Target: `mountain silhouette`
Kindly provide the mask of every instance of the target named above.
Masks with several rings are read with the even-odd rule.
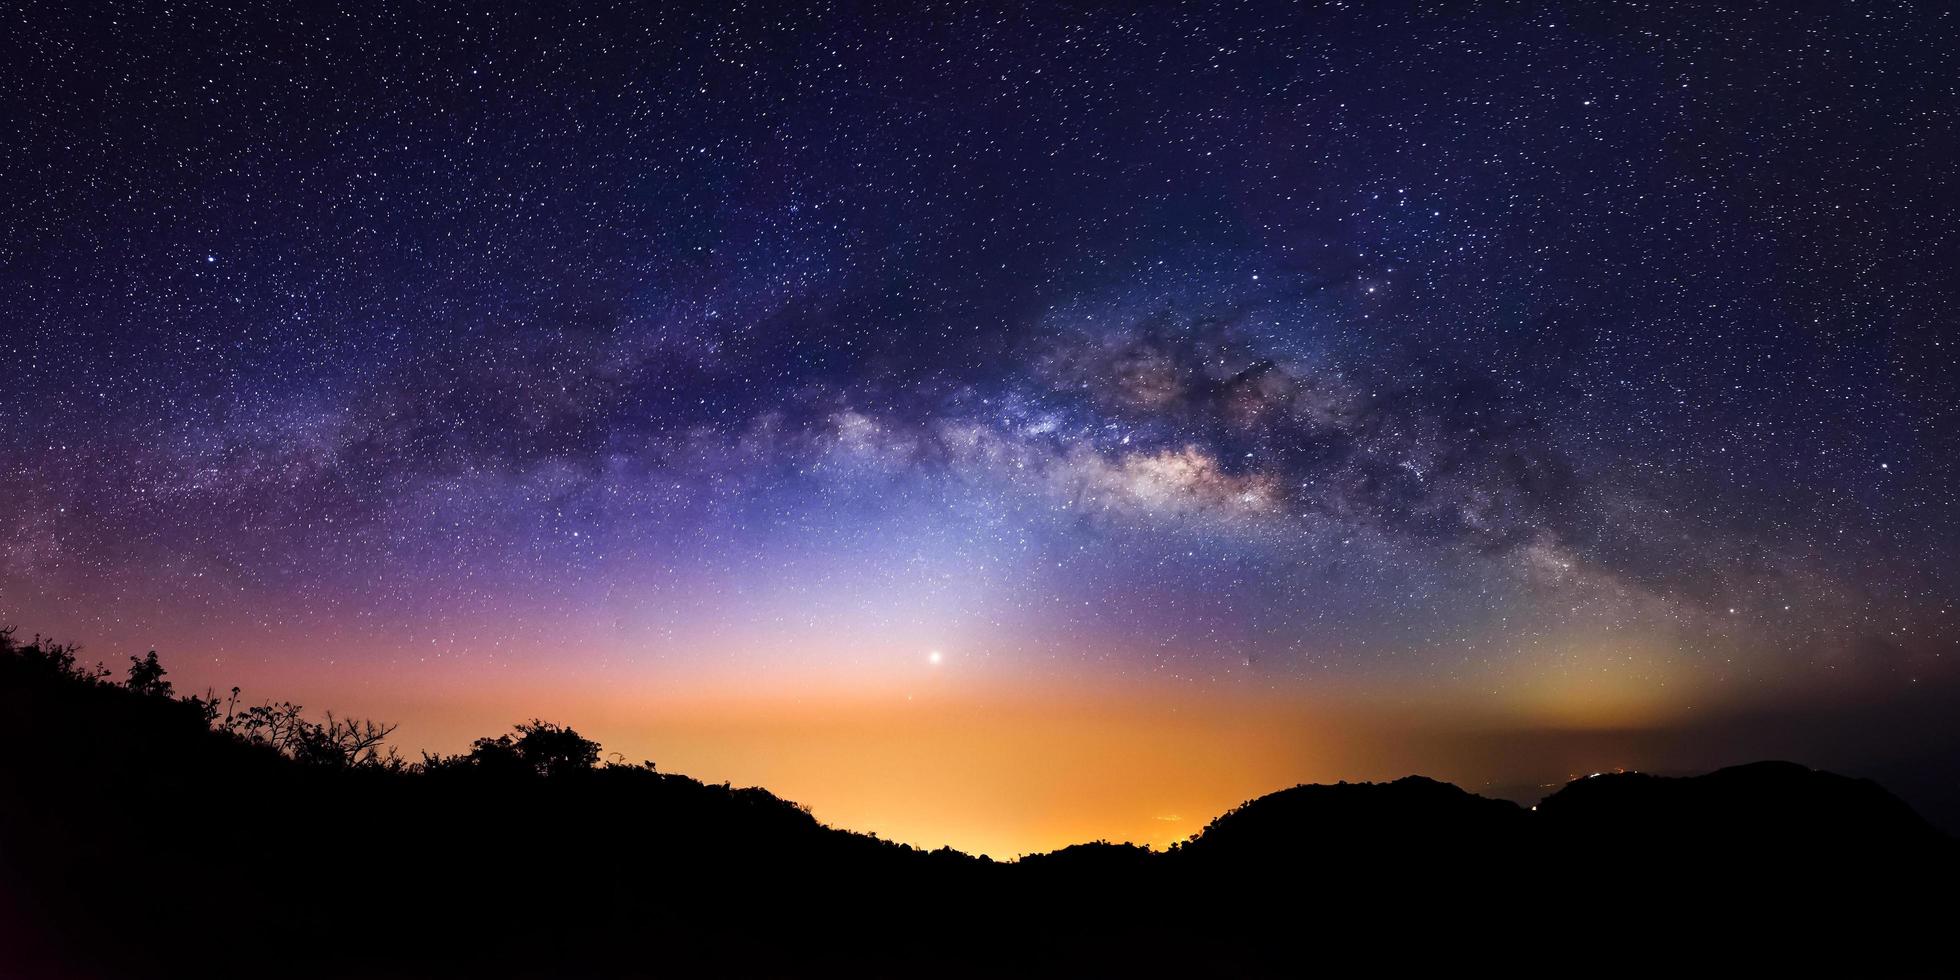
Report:
[[[1327,785],[1301,785],[1253,800],[1216,818],[1181,851],[1188,860],[1225,867],[1350,863],[1456,861],[1473,854],[1496,852],[1521,846],[1530,830],[1528,812],[1513,803],[1476,796],[1450,784],[1416,775],[1389,782]]]
[[[1381,783],[1296,786],[1241,804],[1169,852],[1099,841],[1006,863],[836,830],[767,791],[709,784],[640,764],[600,763],[599,746],[566,727],[529,721],[458,756],[400,760],[378,742],[387,727],[305,715],[295,706],[176,694],[155,658],[133,660],[127,681],[78,665],[73,647],[0,639],[0,977],[232,976],[1071,975],[1238,975],[1498,969],[1616,974],[1756,971],[1934,975],[1951,970],[1956,845],[1875,784],[1778,761],[1682,779],[1619,772],[1576,780],[1530,809],[1417,776]]]
[[[1609,836],[1637,847],[1717,847],[1731,851],[1770,853],[1785,848],[1802,848],[1819,840],[1851,840],[1875,851],[1929,847],[1943,837],[1904,803],[1873,782],[1810,769],[1792,762],[1766,761],[1722,769],[1699,777],[1673,778],[1633,772],[1603,774],[1571,782],[1541,802],[1536,809],[1543,818],[1574,838]]]

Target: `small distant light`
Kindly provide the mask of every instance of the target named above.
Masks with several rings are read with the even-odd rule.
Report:
[[[933,650],[928,653],[927,658],[928,662],[933,665],[940,665],[943,661],[943,655],[941,651]]]

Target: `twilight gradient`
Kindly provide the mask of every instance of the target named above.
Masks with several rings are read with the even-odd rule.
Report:
[[[773,788],[843,826],[1008,855],[1099,836],[1169,843],[1239,800],[1297,781],[1428,773],[1512,797],[1588,769],[1697,767],[1777,754],[1884,778],[1934,815],[1951,806],[1960,554],[1960,444],[1956,17],[1936,7],[1851,4],[1740,12],[1687,3],[1528,13],[1392,5],[928,5],[903,15],[843,5],[399,5],[377,9],[199,4],[17,7],[0,25],[0,187],[0,620],[78,641],[106,660],[156,646],[182,688],[208,685],[399,721],[405,747],[450,750],[533,714],[571,723],[637,762]]]

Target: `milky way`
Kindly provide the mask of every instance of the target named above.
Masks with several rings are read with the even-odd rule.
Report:
[[[1960,580],[1960,397],[1956,397],[1956,20],[1936,5],[1730,11],[1667,5],[1528,13],[1366,5],[928,6],[904,15],[843,7],[634,5],[526,11],[476,3],[363,9],[141,5],[13,10],[0,33],[6,150],[0,154],[0,617],[103,647],[154,645],[212,659],[195,677],[332,660],[378,678],[407,663],[672,670],[671,680],[781,673],[867,685],[943,646],[952,665],[1075,690],[1142,679],[1284,692],[1349,682],[1487,700],[1497,714],[1624,712],[1632,722],[1715,704],[1873,696],[1950,681]]]

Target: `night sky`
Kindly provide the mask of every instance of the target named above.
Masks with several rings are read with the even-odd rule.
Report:
[[[1699,768],[1771,755],[1878,776],[1934,812],[1941,767],[1960,760],[1960,381],[1959,15],[1939,4],[1485,6],[1337,4],[570,5],[190,4],[13,5],[0,23],[0,622],[81,642],[90,660],[158,649],[176,681],[398,721],[403,748],[451,751],[535,714],[574,725],[625,756],[713,781],[759,782],[850,828],[1008,855],[1098,837],[1168,843],[1244,798],[1302,781],[1428,773],[1515,798],[1589,768]]]

